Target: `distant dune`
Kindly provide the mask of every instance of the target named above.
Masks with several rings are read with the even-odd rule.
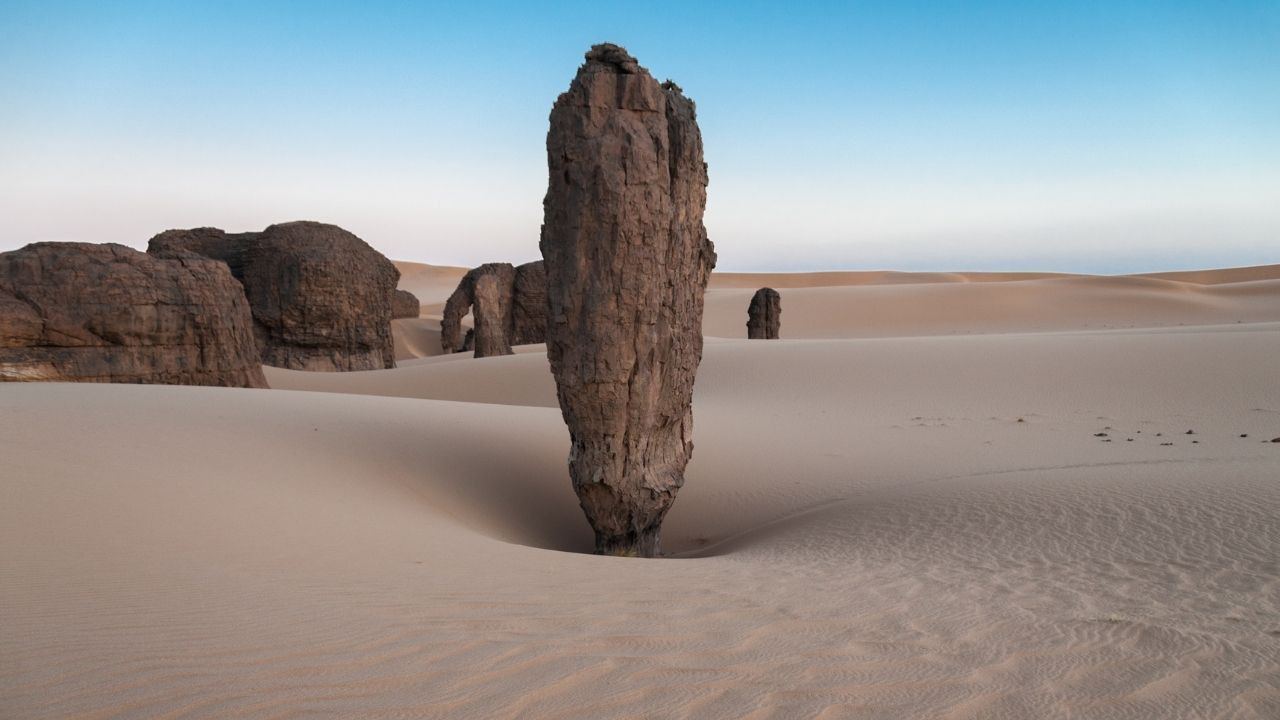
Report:
[[[773,717],[1086,718],[1280,718],[1280,460],[1280,266],[1120,277],[983,273],[716,274],[707,301],[705,356],[695,389],[695,454],[663,535],[669,559],[649,561],[583,555],[593,540],[567,479],[568,440],[541,345],[521,346],[516,355],[475,361],[466,353],[438,357],[438,316],[395,321],[399,369],[318,374],[265,368],[272,391],[140,385],[0,385],[0,716],[17,718],[298,716],[472,718]],[[745,341],[746,301],[761,284],[782,290],[782,341]],[[402,283],[428,305],[443,302],[464,269],[401,263]]]
[[[911,273],[889,272],[753,273],[712,273],[703,330],[708,337],[745,338],[746,310],[753,292],[764,285],[782,290],[782,335],[784,339],[887,337],[1157,327],[1227,323],[1253,323],[1280,319],[1280,264],[1250,268],[1124,276],[1099,276],[1044,273]],[[400,321],[404,337],[421,339],[410,348],[407,340],[400,359],[438,355],[438,337],[432,341],[428,334],[438,333],[440,307],[466,270],[400,262],[402,286],[416,293],[423,304],[423,320]],[[417,284],[422,277],[433,277],[433,284]]]

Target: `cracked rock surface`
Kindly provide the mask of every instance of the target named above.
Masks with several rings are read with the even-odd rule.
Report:
[[[692,389],[703,346],[701,331],[704,291],[716,257],[703,223],[708,177],[694,105],[673,82],[660,84],[621,47],[605,44],[592,47],[569,88],[553,105],[547,141],[549,176],[540,246],[547,276],[547,346],[562,413],[572,437],[568,472],[595,536],[597,553],[651,557],[658,554],[660,526],[684,480],[684,471],[692,452]]]
[[[747,326],[749,339],[778,339],[780,335],[780,316],[781,312],[780,295],[774,288],[765,287],[757,290],[749,304]]]
[[[243,286],[251,308],[262,363],[276,367],[322,371],[345,371],[395,368],[393,339],[391,334],[392,300],[400,273],[388,259],[350,232],[334,225],[304,221],[275,224],[260,232],[230,233],[214,228],[166,231],[152,238],[147,251],[156,255],[182,249],[224,262]]]
[[[180,250],[157,257],[117,244],[43,242],[0,255],[0,381],[104,382],[200,385],[266,388],[248,304],[241,286],[225,264]]]

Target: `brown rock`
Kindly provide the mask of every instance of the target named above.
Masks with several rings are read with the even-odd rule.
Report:
[[[595,535],[597,553],[653,557],[658,552],[660,524],[675,498],[692,451],[692,389],[702,350],[701,326],[704,290],[716,257],[703,225],[707,177],[694,105],[673,83],[659,84],[619,46],[593,46],[569,88],[553,105],[547,142],[549,179],[541,241],[548,287],[548,355],[572,444],[569,459],[570,478]]]
[[[747,326],[749,339],[779,339],[781,309],[779,292],[771,288],[764,287],[756,291],[749,305]]]
[[[476,287],[481,278],[494,275],[493,287],[490,292],[486,332],[488,336],[480,345],[486,349],[477,351],[476,357],[510,353],[502,351],[504,344],[508,352],[511,345],[538,343],[545,342],[546,314],[546,280],[542,262],[538,261],[515,267],[508,263],[488,263],[469,270],[445,304],[441,324],[441,342],[444,353],[463,351],[461,323],[468,312],[472,312],[476,303]],[[499,339],[496,322],[502,322],[503,339]],[[476,319],[477,330],[481,322],[477,314]]]
[[[474,274],[478,268],[467,272],[460,281],[456,288],[446,301],[442,312],[441,327],[441,341],[442,351],[446,354],[462,351],[462,320],[470,311],[474,296]]]
[[[419,317],[421,311],[421,307],[419,302],[415,295],[410,292],[405,290],[398,289],[394,291],[392,298],[392,318],[415,318]]]
[[[510,341],[512,301],[515,270],[510,264],[500,263],[490,265],[490,271],[477,274],[474,279],[473,294],[474,340],[474,357],[479,358],[512,354]]]
[[[45,242],[0,255],[0,381],[105,382],[267,387],[258,356],[249,308],[242,289],[225,264],[182,251],[157,258],[120,245]]]
[[[536,344],[546,342],[547,308],[547,288],[545,267],[543,261],[536,261],[516,266],[513,299],[511,341],[512,345]]]
[[[393,264],[361,239],[337,226],[306,221],[273,225],[260,233],[229,234],[213,228],[167,231],[152,238],[148,251],[154,254],[180,249],[224,261],[243,285],[251,307],[261,359],[267,365],[296,369],[330,371],[364,370],[394,368],[394,349],[390,326],[392,296],[400,274]]]
[[[472,269],[465,274],[454,291],[446,301],[443,311],[441,326],[441,339],[442,349],[445,353],[462,352],[462,334],[461,323],[464,317],[471,311],[475,301],[475,290],[477,279],[485,275],[496,274],[499,279],[496,290],[506,298],[505,303],[509,306],[511,301],[510,297],[514,290],[514,267],[508,263],[487,263]]]

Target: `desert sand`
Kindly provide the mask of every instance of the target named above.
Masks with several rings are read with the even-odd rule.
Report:
[[[1280,266],[1125,277],[982,273],[715,274],[703,326],[708,342],[695,389],[695,453],[663,534],[663,560],[596,557],[565,468],[568,440],[541,345],[504,357],[438,356],[438,308],[465,270],[401,263],[402,285],[423,301],[423,317],[396,321],[398,369],[324,374],[266,368],[271,390],[112,385],[29,384],[0,387],[0,716],[19,718],[179,717],[690,718],[1280,718],[1280,442],[1280,345]],[[782,291],[782,341],[744,341],[747,299],[763,284]]]

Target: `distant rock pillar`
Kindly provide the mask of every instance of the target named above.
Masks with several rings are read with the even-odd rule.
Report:
[[[703,344],[701,330],[705,287],[717,256],[703,226],[707,173],[694,104],[670,81],[661,85],[621,47],[607,44],[592,47],[569,88],[553,105],[547,141],[549,176],[540,246],[545,262],[548,298],[547,353],[557,385],[559,403],[571,436],[569,467],[572,484],[594,533],[597,553],[651,557],[658,553],[660,526],[679,489],[693,448],[691,398]]]
[[[487,335],[482,341],[478,336],[476,357],[511,354],[514,295],[515,291],[516,269],[509,263],[486,263],[467,272],[445,303],[441,323],[441,345],[444,353],[459,352],[465,350],[461,322],[468,312],[472,312],[477,335]],[[477,287],[482,284],[485,288],[484,309],[480,308],[481,303]],[[479,319],[482,313],[486,316],[484,320]],[[479,330],[483,321],[484,329]]]
[[[546,342],[547,311],[547,298],[546,275],[543,261],[536,261],[516,266],[515,271],[512,317],[512,345],[534,344]]]
[[[474,270],[465,274],[454,291],[446,301],[442,312],[441,329],[441,344],[443,352],[447,354],[462,351],[462,332],[461,325],[462,319],[469,313],[473,301],[474,283]]]
[[[758,290],[753,296],[749,306],[747,327],[749,339],[779,339],[781,309],[780,302],[780,294],[772,288],[765,287]]]
[[[473,303],[475,348],[474,357],[479,358],[512,354],[510,338],[514,269],[510,264],[489,264],[490,270],[475,276]]]

